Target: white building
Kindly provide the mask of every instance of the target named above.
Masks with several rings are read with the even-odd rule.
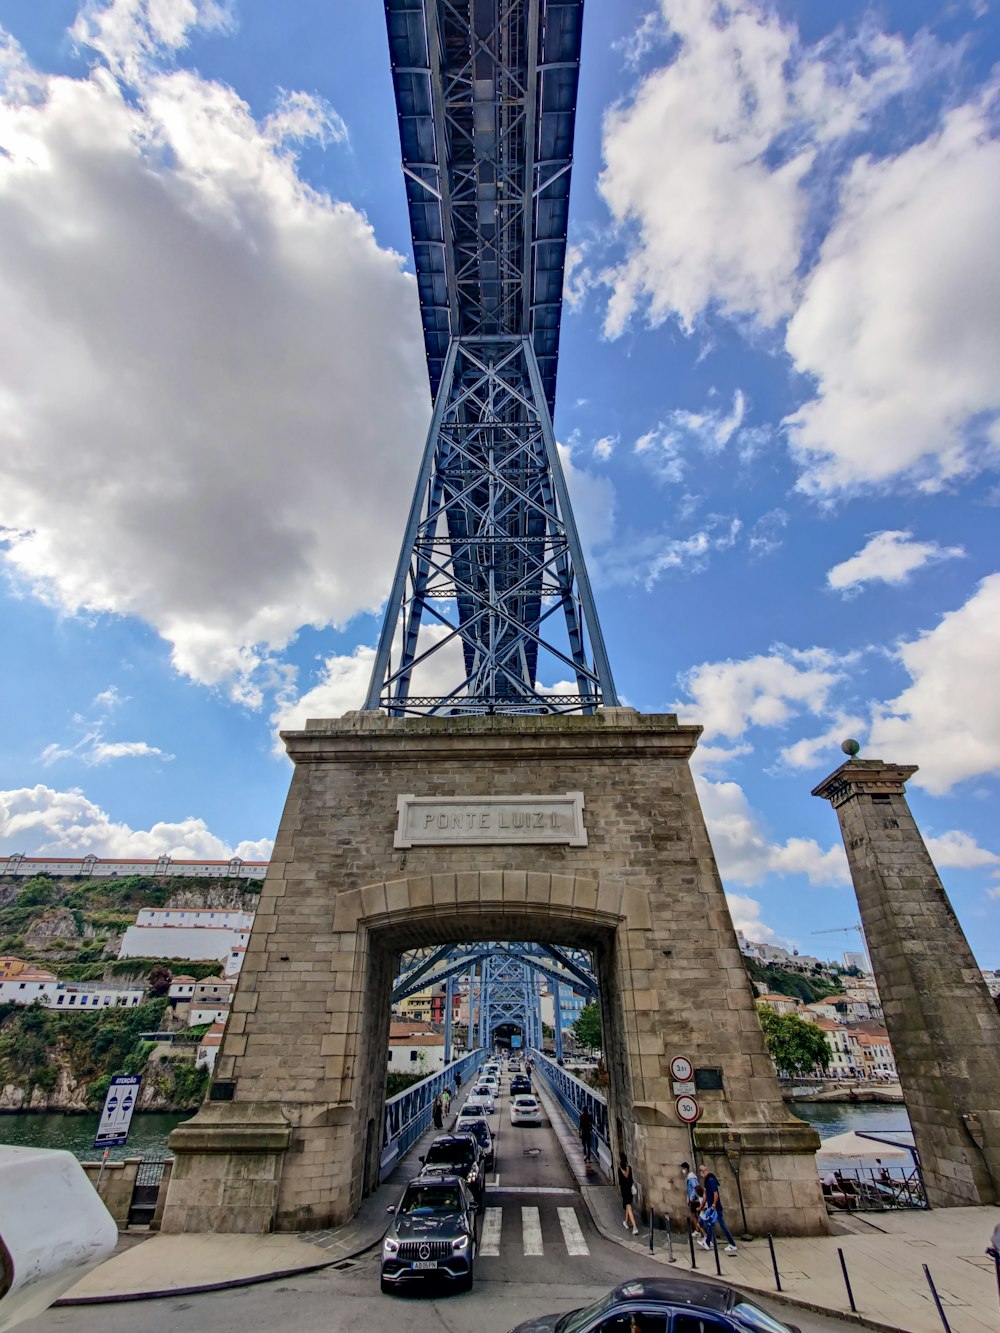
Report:
[[[387,1062],[389,1071],[427,1075],[438,1071],[444,1067],[444,1036],[433,1030],[430,1024],[419,1020],[405,1020],[390,1023],[390,1031]]]
[[[185,975],[180,975],[173,978],[168,993],[169,999],[182,1002],[188,1001],[192,999],[197,978]]]
[[[817,1027],[822,1031],[829,1049],[829,1060],[827,1071],[831,1077],[846,1079],[854,1077],[854,1058],[850,1034],[845,1026],[836,1021],[820,1017],[814,1020]]]
[[[230,1010],[229,1004],[221,1005],[214,1005],[196,1006],[192,1004],[188,1017],[188,1027],[194,1027],[206,1024],[224,1024],[228,1018]]]
[[[208,1032],[204,1034],[199,1044],[195,1062],[195,1068],[207,1067],[210,1072],[214,1071],[214,1067],[223,1036],[225,1025],[224,1021],[214,1022]]]
[[[212,929],[225,929],[250,934],[255,914],[249,911],[169,908],[141,909],[137,914],[136,927],[194,927]]]
[[[0,1003],[12,1003],[30,1005],[37,1001],[49,1006],[53,1004],[58,987],[58,981],[54,974],[28,965],[23,967],[15,974],[0,979]]]
[[[241,933],[232,929],[216,928],[165,926],[136,926],[126,928],[119,950],[118,958],[156,958],[219,962],[228,958]]]
[[[50,1007],[66,1009],[94,1009],[114,1007],[135,1007],[142,1003],[145,991],[142,986],[123,986],[96,981],[75,983],[59,983],[54,1001],[50,1001]]]
[[[867,974],[869,970],[867,957],[862,951],[848,951],[843,954],[843,960],[845,968],[856,968],[863,973]]]
[[[231,950],[224,969],[226,977],[234,979],[238,976],[242,968],[246,952],[246,945],[237,945]]]
[[[268,868],[267,861],[244,861],[237,856],[226,861],[200,861],[174,860],[168,856],[143,860],[105,859],[90,855],[80,858],[35,858],[15,853],[0,857],[0,875],[32,876],[42,874],[58,877],[110,878],[131,875],[264,879]]]

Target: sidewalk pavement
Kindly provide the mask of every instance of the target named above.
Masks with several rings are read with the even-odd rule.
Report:
[[[397,1201],[404,1182],[418,1172],[417,1157],[438,1130],[431,1129],[407,1151],[376,1191],[363,1201],[358,1214],[342,1227],[307,1233],[276,1233],[261,1235],[152,1233],[138,1244],[133,1231],[123,1236],[115,1255],[87,1275],[54,1304],[58,1306],[120,1302],[199,1293],[247,1285],[320,1269],[344,1265],[380,1242],[390,1224],[386,1208]]]
[[[831,1219],[842,1234],[812,1238],[776,1238],[774,1242],[782,1292],[778,1295],[766,1237],[744,1244],[737,1235],[738,1255],[728,1257],[720,1246],[719,1259],[722,1280],[754,1293],[809,1310],[837,1316],[889,1333],[941,1333],[945,1326],[938,1314],[923,1268],[928,1266],[952,1333],[996,1333],[1000,1326],[1000,1301],[995,1264],[984,1252],[1000,1216],[996,1205],[955,1209],[917,1210],[845,1216]],[[648,1222],[637,1238],[624,1230],[618,1189],[604,1183],[603,1174],[585,1165],[576,1132],[545,1087],[539,1093],[572,1168],[595,1226],[607,1239],[635,1253],[637,1274],[650,1261],[670,1266],[665,1230],[653,1231],[654,1253],[650,1255]],[[673,1272],[679,1276],[692,1272],[691,1249],[686,1235],[675,1239]],[[696,1275],[717,1281],[715,1255],[695,1248]],[[858,1314],[852,1316],[837,1250],[843,1251]],[[728,1208],[726,1218],[735,1234],[738,1209]]]
[[[922,1267],[930,1268],[952,1333],[996,1333],[1000,1319],[995,1269],[984,1251],[1000,1213],[997,1207],[878,1213],[839,1219],[841,1235],[813,1238],[777,1238],[775,1247],[783,1291],[777,1296],[766,1237],[740,1244],[737,1256],[719,1255],[722,1279],[748,1291],[806,1309],[839,1316],[888,1333],[941,1333],[942,1327]],[[416,1158],[435,1131],[431,1130],[411,1149],[351,1221],[338,1229],[293,1235],[155,1235],[136,1245],[132,1232],[120,1251],[78,1283],[56,1305],[108,1303],[196,1293],[255,1283],[349,1262],[379,1242],[388,1226],[386,1207],[396,1199],[404,1181],[416,1171]],[[650,1255],[648,1229],[637,1238],[623,1231],[620,1197],[595,1163],[585,1163],[577,1135],[553,1097],[535,1083],[596,1227],[606,1238],[635,1254],[637,1272],[647,1271],[650,1261],[669,1267],[665,1232],[654,1231],[654,1253]],[[686,1238],[677,1238],[672,1271],[679,1276],[691,1272],[691,1254]],[[697,1276],[717,1281],[714,1255],[696,1249]],[[837,1252],[843,1250],[859,1314],[851,1316]]]

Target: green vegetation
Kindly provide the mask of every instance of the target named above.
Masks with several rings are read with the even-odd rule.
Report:
[[[817,1067],[826,1070],[830,1056],[830,1051],[822,1031],[814,1025],[803,1020],[794,1014],[780,1015],[766,1005],[757,1005],[758,1012],[766,1043],[777,1070],[781,1073],[800,1075],[811,1073]]]
[[[405,1091],[428,1076],[424,1073],[411,1073],[399,1071],[392,1071],[387,1074],[385,1092],[386,1099],[389,1099]]]
[[[572,1026],[572,1032],[581,1046],[588,1050],[600,1049],[602,1045],[602,1032],[600,1008],[595,1001],[584,1007],[579,1016]]]
[[[762,963],[757,960],[744,957],[744,965],[751,980],[763,982],[771,992],[798,998],[804,1004],[843,993],[843,985],[839,975],[833,971],[813,970],[807,973],[784,968],[772,963]]]

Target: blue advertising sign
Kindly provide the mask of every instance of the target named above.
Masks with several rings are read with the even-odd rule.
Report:
[[[126,1144],[131,1121],[138,1099],[141,1075],[119,1075],[112,1078],[107,1094],[95,1140],[95,1149]]]

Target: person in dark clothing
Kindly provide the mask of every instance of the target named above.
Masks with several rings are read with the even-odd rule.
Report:
[[[440,1094],[435,1097],[432,1108],[432,1116],[435,1129],[441,1130],[443,1126],[443,1102]]]
[[[632,1204],[635,1192],[635,1184],[632,1169],[624,1153],[619,1156],[618,1181],[624,1213],[623,1227],[631,1228],[634,1235],[638,1235],[638,1230]]]
[[[735,1241],[725,1221],[718,1179],[706,1165],[702,1165],[700,1169],[705,1191],[705,1208],[709,1216],[714,1212],[714,1219],[708,1221],[705,1228],[706,1232],[705,1241],[699,1242],[704,1249],[712,1249],[714,1225],[718,1225],[727,1239],[726,1253],[731,1255],[737,1253]]]
[[[583,1150],[585,1163],[591,1161],[592,1145],[593,1121],[588,1109],[585,1107],[581,1110],[579,1124],[579,1134]]]

